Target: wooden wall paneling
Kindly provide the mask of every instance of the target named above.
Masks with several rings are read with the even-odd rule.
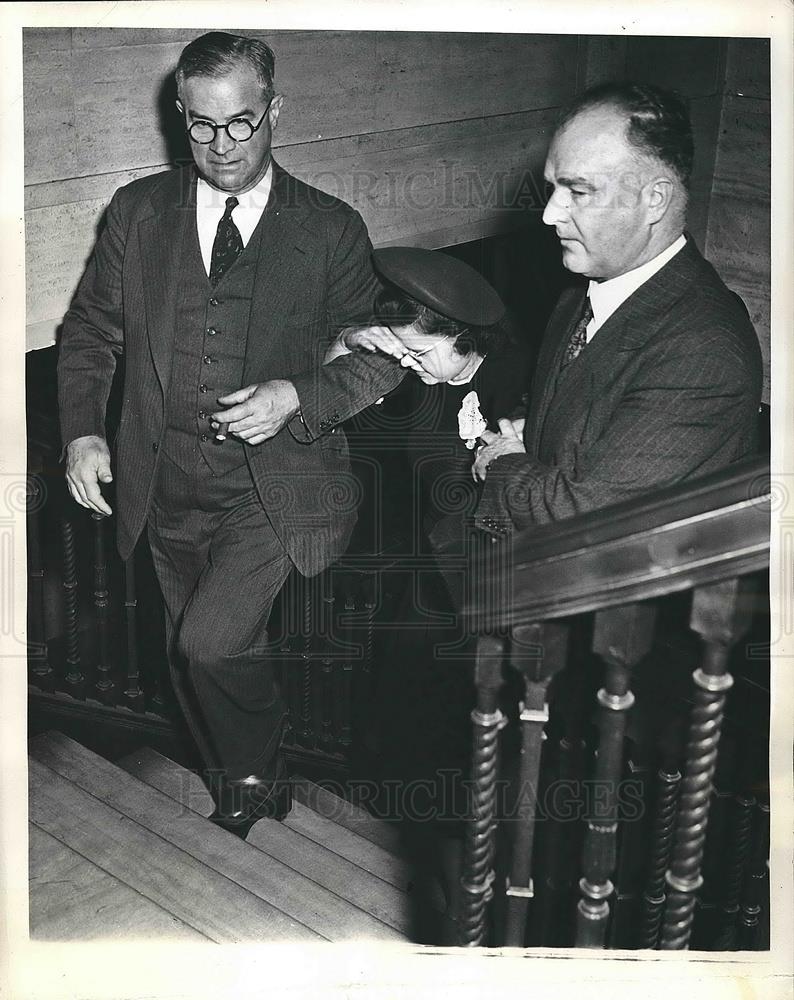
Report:
[[[377,89],[376,124],[385,128],[501,115],[557,106],[568,100],[574,93],[578,40],[576,35],[555,35],[380,32],[378,36],[377,52],[378,64],[374,83]]]
[[[74,126],[74,90],[72,81],[71,30],[54,29],[23,29],[24,70],[23,75],[23,91],[25,180],[27,184],[41,177],[48,177],[54,161],[61,161],[61,169],[68,171],[75,161],[76,149],[76,136]]]
[[[771,96],[770,63],[770,39],[732,38],[727,40],[725,84],[726,93],[741,97],[749,97],[769,100]]]
[[[726,95],[723,102],[720,136],[715,167],[714,194],[731,195],[742,201],[763,199],[768,202],[770,197],[771,135],[770,101],[738,97]]]
[[[37,210],[26,214],[26,324],[37,325],[53,319],[53,331],[63,317],[84,268],[95,239],[97,223],[107,202],[91,200]],[[37,330],[37,337],[41,336],[42,330]]]
[[[577,91],[583,91],[604,81],[625,79],[628,48],[628,38],[621,36],[581,36],[577,85]]]
[[[765,379],[764,400],[769,401],[770,373],[771,221],[770,171],[771,167],[770,144],[771,135],[770,104],[767,100],[727,96],[724,98],[707,237],[706,253],[728,286],[739,293],[747,306],[758,335],[764,362]]]
[[[526,223],[527,212],[542,210],[542,170],[556,109],[410,129],[327,143],[321,157],[318,144],[280,149],[279,161],[309,183],[345,199],[361,211],[376,245],[407,243],[434,247],[450,245],[484,234],[515,229]]]
[[[346,32],[253,32],[271,40],[277,55],[277,86],[286,96],[282,121],[274,139],[274,147],[312,141],[562,104],[574,90],[577,37],[564,36]],[[70,51],[63,35],[53,39],[60,47],[48,53],[40,39],[35,50],[25,53],[26,84],[32,114],[64,133],[55,143],[48,128],[30,129],[28,183],[164,164],[187,155],[169,77],[187,35],[179,40],[149,41],[149,34],[82,30]],[[61,90],[64,106],[50,112],[51,93]]]
[[[721,91],[723,67],[723,42],[720,38],[664,37],[644,37],[636,36],[629,39],[626,69],[628,78],[651,83],[678,91],[691,98],[708,96]]]
[[[694,98],[690,101],[690,113],[692,124],[694,143],[694,157],[688,214],[688,228],[700,250],[705,251],[717,146],[721,114],[721,97],[716,95],[706,97]]]

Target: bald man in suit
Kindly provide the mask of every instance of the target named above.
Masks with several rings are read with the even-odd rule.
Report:
[[[493,536],[568,518],[718,469],[755,451],[762,375],[758,342],[742,301],[726,287],[685,230],[693,147],[689,117],[681,98],[660,88],[634,84],[605,84],[583,94],[567,111],[552,140],[544,173],[552,191],[542,218],[559,236],[564,267],[589,281],[564,293],[548,323],[535,374],[526,418],[500,420],[500,433],[485,431],[473,472],[486,483],[475,522]]]

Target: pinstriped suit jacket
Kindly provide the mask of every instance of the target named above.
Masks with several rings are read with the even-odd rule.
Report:
[[[757,338],[741,300],[730,291],[688,237],[686,246],[615,311],[575,361],[560,372],[560,362],[583,305],[583,289],[565,291],[549,322],[534,377],[525,430],[526,454],[508,454],[491,463],[475,520],[477,526],[496,534],[562,519],[628,499],[645,492],[714,471],[755,451],[757,414],[761,393],[762,367]]]
[[[294,563],[306,574],[317,573],[345,548],[355,520],[357,486],[351,475],[344,432],[336,426],[398,385],[405,371],[384,356],[349,354],[324,367],[322,361],[329,341],[346,322],[370,314],[376,282],[370,261],[371,247],[362,218],[351,207],[300,182],[274,164],[272,191],[261,223],[264,228],[249,322],[243,385],[279,378],[291,379],[298,392],[302,411],[277,436],[246,451],[253,479],[272,524]],[[159,443],[163,436],[179,287],[175,281],[189,226],[195,225],[195,171],[190,167],[150,176],[119,189],[108,206],[106,224],[64,322],[59,361],[59,399],[63,442],[88,434],[105,435],[105,408],[117,358],[124,351],[125,367],[121,423],[114,451],[118,542],[121,558],[129,556],[145,523],[152,493]]]

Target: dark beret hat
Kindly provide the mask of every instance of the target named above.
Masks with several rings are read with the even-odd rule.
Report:
[[[376,271],[385,279],[415,299],[445,316],[463,323],[479,326],[490,326],[504,317],[505,307],[496,291],[477,271],[465,263],[440,251],[409,247],[386,247],[374,251],[373,260]]]

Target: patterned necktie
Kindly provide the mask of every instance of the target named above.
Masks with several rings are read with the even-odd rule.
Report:
[[[232,218],[232,211],[238,204],[238,199],[232,196],[226,199],[226,209],[219,222],[212,250],[209,280],[214,287],[224,274],[232,266],[243,250],[243,242],[239,231]]]
[[[593,312],[589,297],[587,296],[584,304],[582,313],[580,318],[574,329],[562,360],[561,369],[563,369],[570,363],[577,358],[586,345],[586,329],[590,321],[593,317]]]

